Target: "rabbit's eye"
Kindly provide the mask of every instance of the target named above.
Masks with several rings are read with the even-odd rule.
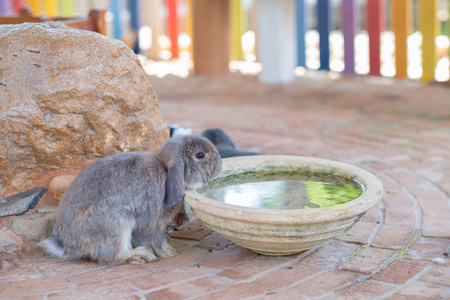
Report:
[[[205,158],[205,154],[201,152],[200,152],[195,155],[197,159],[201,159]]]

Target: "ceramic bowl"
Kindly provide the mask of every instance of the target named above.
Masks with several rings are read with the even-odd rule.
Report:
[[[185,201],[192,209],[195,215],[204,222],[206,226],[228,238],[232,241],[257,253],[269,255],[289,255],[313,248],[347,231],[364,216],[366,212],[380,201],[383,193],[383,186],[379,179],[369,172],[360,168],[349,164],[317,158],[295,156],[261,155],[255,156],[238,157],[223,159],[223,169],[217,180],[226,180],[231,177],[242,176],[251,173],[276,172],[281,174],[285,172],[298,172],[304,174],[334,176],[358,181],[364,188],[363,193],[355,199],[345,203],[328,207],[306,209],[280,210],[247,207],[229,204],[206,197],[193,189],[185,190]],[[247,197],[243,193],[241,197]]]

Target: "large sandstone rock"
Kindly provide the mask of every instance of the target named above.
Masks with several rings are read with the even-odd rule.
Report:
[[[168,131],[160,116],[157,99],[135,54],[121,42],[95,33],[73,29],[58,23],[26,24],[19,25],[0,25],[0,197],[9,189],[20,192],[34,175],[50,170],[70,168],[81,168],[87,160],[125,151],[157,150],[168,136]]]

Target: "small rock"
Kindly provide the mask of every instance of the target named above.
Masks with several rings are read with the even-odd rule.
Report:
[[[61,175],[53,178],[50,182],[49,187],[49,191],[53,196],[55,198],[59,200],[61,199],[61,198],[72,182],[75,179],[76,175]]]
[[[0,269],[8,269],[17,268],[18,266],[14,260],[2,260],[4,261],[0,261],[1,263]]]
[[[44,214],[47,213],[53,213],[57,211],[58,210],[58,206],[52,205],[45,205],[47,206],[43,206],[37,209],[37,212],[40,213]]]
[[[234,243],[227,238],[218,233],[214,232],[199,243],[194,246],[197,247],[206,249],[221,250],[222,250],[233,244]]]
[[[197,219],[192,222],[181,228],[178,231],[174,231],[170,233],[170,237],[175,238],[180,238],[200,241],[212,233],[212,230],[207,227],[203,224],[201,220]]]
[[[39,210],[44,211],[52,211],[50,212],[39,212],[25,215],[15,218],[11,226],[11,228],[24,237],[27,241],[32,242],[36,242],[38,243],[47,238],[51,235],[52,229],[54,224],[56,220],[56,205],[55,209],[47,207]]]
[[[29,210],[34,208],[37,204],[47,189],[43,187],[36,187],[31,189],[30,189],[20,193],[7,197],[0,200],[0,216],[18,215],[26,213]]]
[[[6,227],[4,227],[0,232],[0,253],[7,252],[17,252],[21,250],[23,245],[25,241],[18,233],[11,229]]]

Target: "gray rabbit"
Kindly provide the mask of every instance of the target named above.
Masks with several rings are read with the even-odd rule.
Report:
[[[206,183],[220,174],[222,163],[221,158],[215,146],[205,138],[195,135],[186,135],[167,140],[159,153],[147,152],[139,153],[133,152],[117,154],[99,159],[80,173],[75,179],[62,198],[52,236],[43,243],[50,254],[67,259],[91,259],[103,264],[144,263],[155,260],[157,256],[163,257],[176,255],[176,251],[168,243],[165,236],[167,226],[183,202],[185,188],[194,188]]]
[[[242,151],[238,149],[227,133],[223,130],[219,128],[210,128],[202,132],[202,136],[208,139],[215,145],[219,152],[222,158],[234,157],[239,156],[243,156],[260,155],[263,153],[256,152]]]

